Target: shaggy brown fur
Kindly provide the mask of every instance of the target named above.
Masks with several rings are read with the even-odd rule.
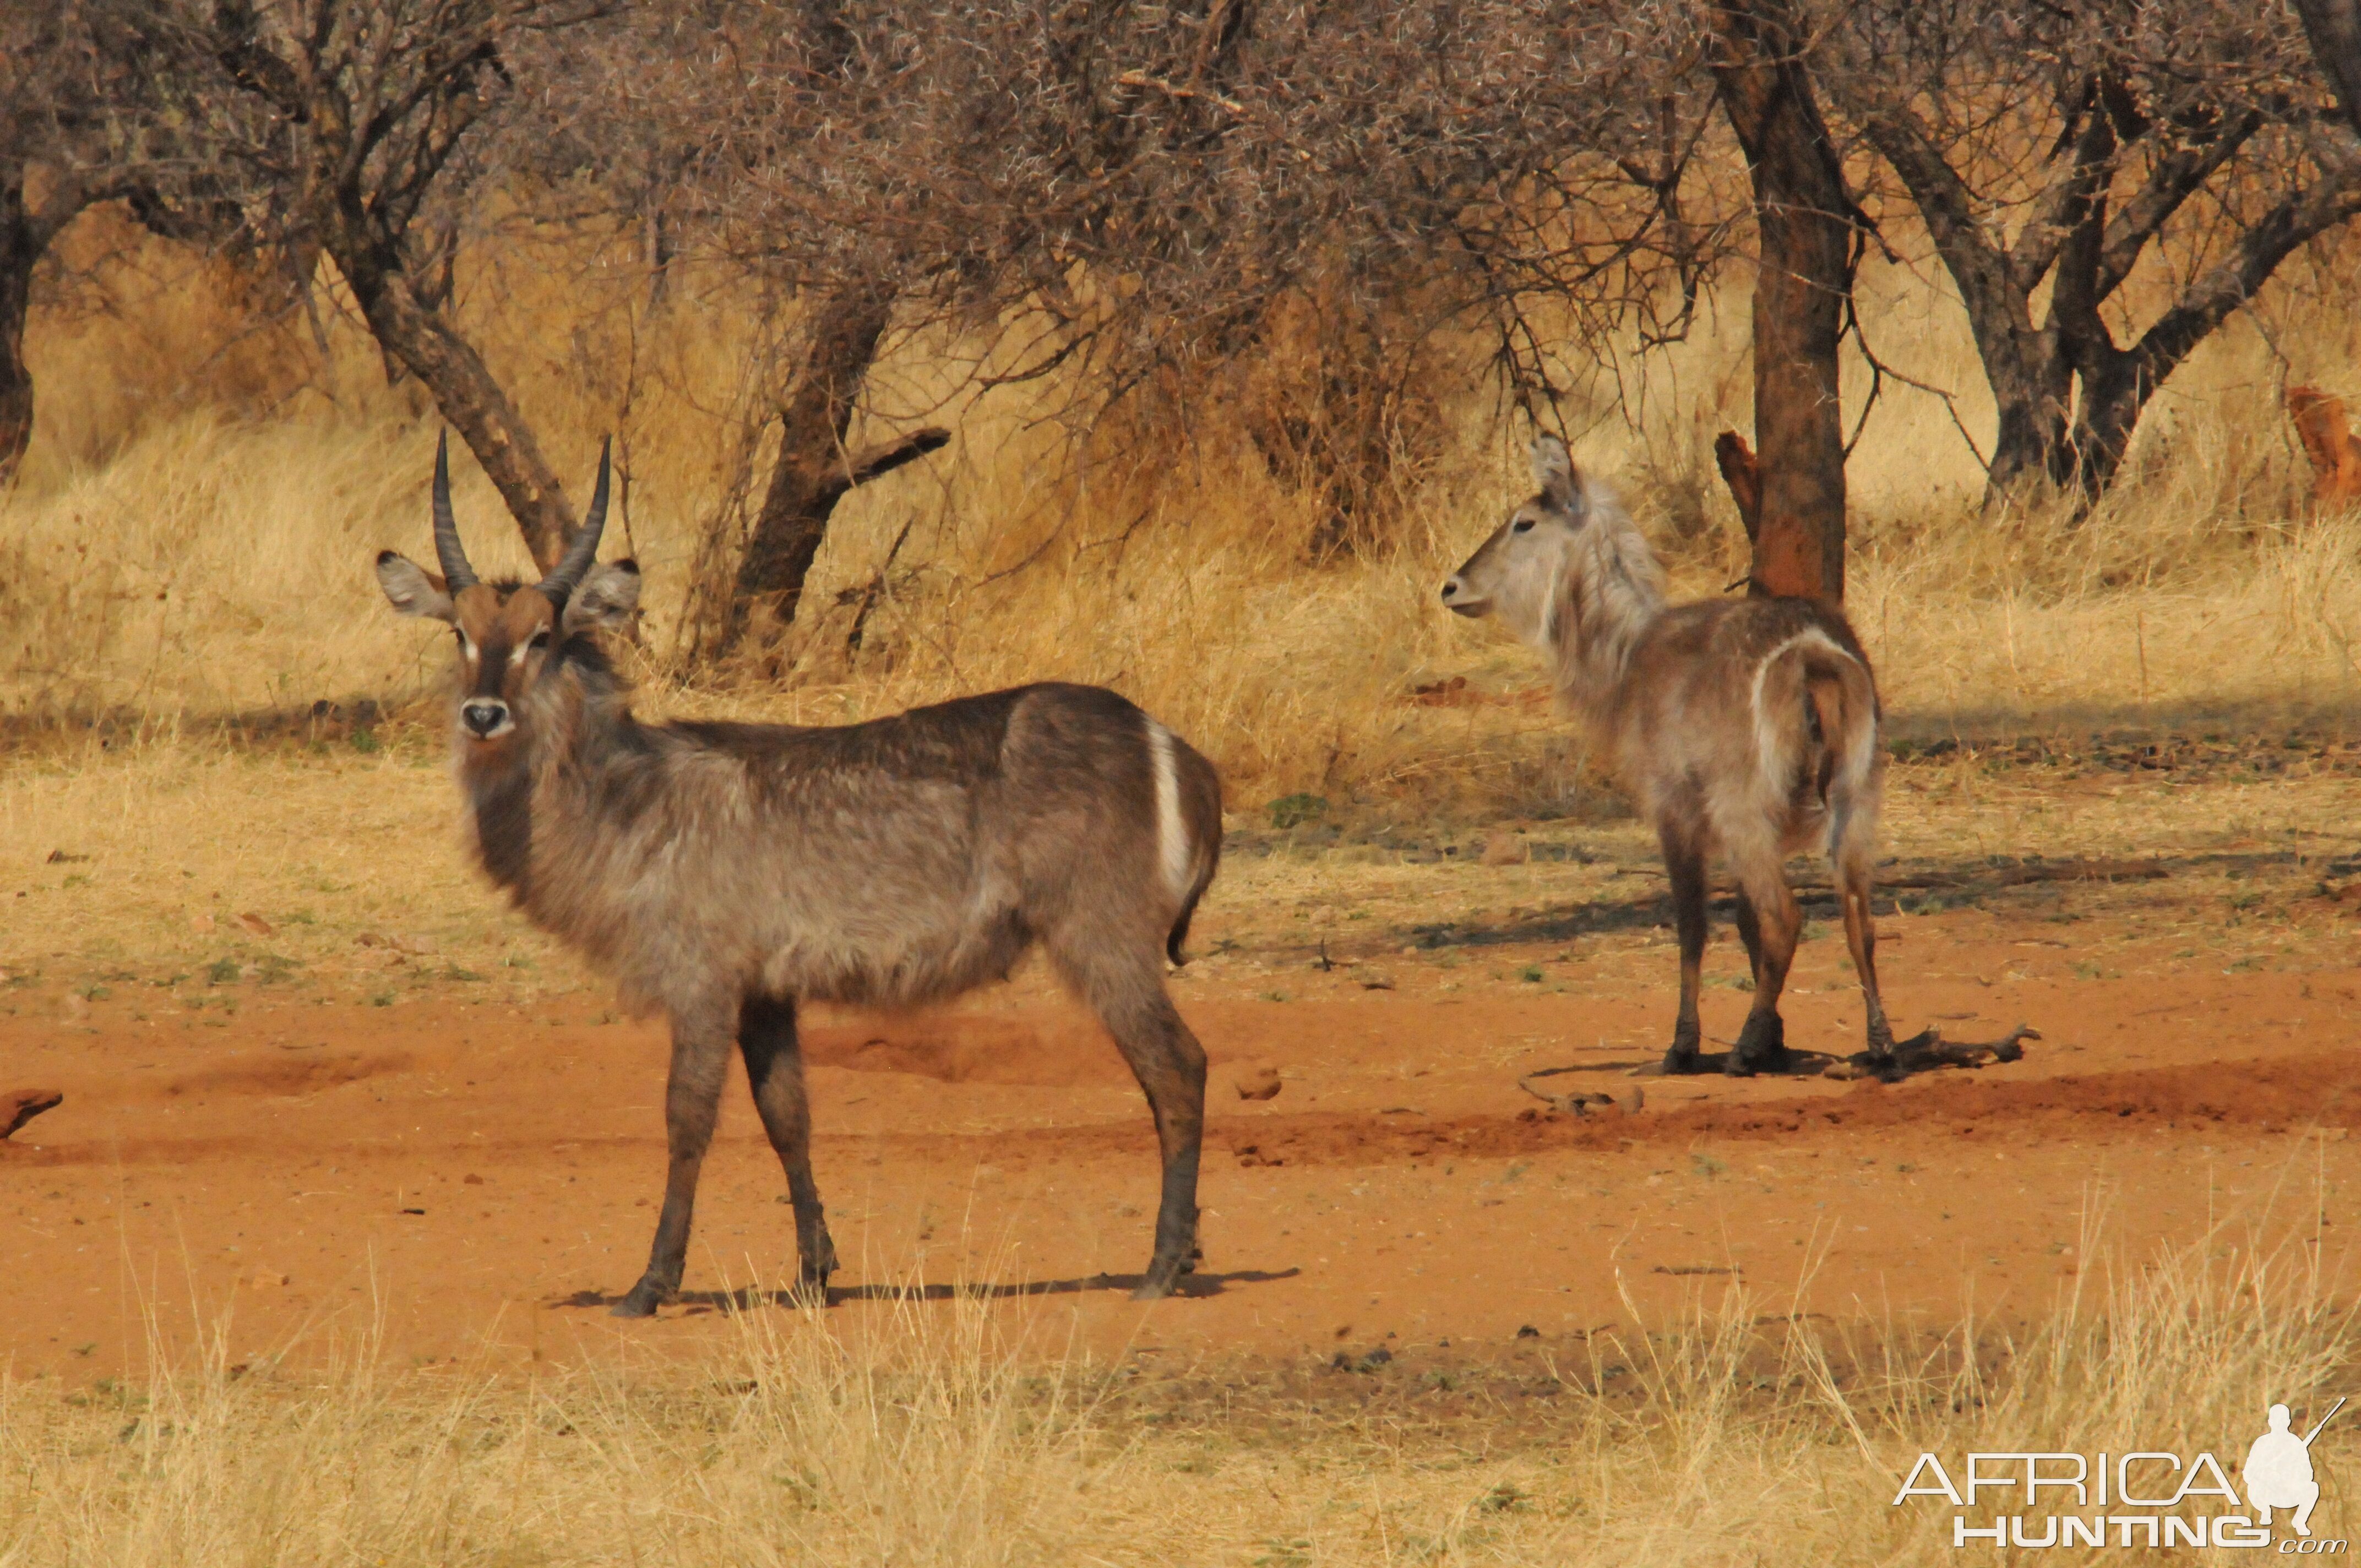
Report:
[[[1847,621],[1836,609],[1810,600],[1751,598],[1666,607],[1664,574],[1646,541],[1605,489],[1577,474],[1563,444],[1544,436],[1533,448],[1540,495],[1518,509],[1441,588],[1444,604],[1462,616],[1497,615],[1552,661],[1561,697],[1609,750],[1618,774],[1658,834],[1672,883],[1681,956],[1681,1006],[1664,1071],[1693,1072],[1701,1065],[1697,997],[1706,933],[1706,865],[1713,852],[1726,855],[1738,883],[1737,919],[1756,981],[1752,1007],[1725,1069],[1735,1076],[1784,1066],[1786,1054],[1777,1005],[1799,932],[1800,914],[1782,866],[1788,856],[1825,843],[1835,865],[1850,949],[1866,1000],[1868,1053],[1880,1064],[1891,1063],[1894,1043],[1876,985],[1870,902],[1872,861],[1883,772],[1877,697],[1869,663]]]
[[[579,548],[541,586],[505,592],[475,582],[449,524],[446,472],[437,459],[436,529],[445,579],[387,551],[377,572],[397,611],[447,620],[457,631],[456,773],[481,864],[529,918],[585,953],[634,1004],[667,1012],[675,1038],[666,1113],[671,1169],[647,1271],[615,1310],[643,1317],[681,1283],[696,1187],[733,1038],[790,1189],[803,1286],[821,1292],[837,1262],[814,1184],[796,1005],[809,999],[902,1007],[943,1000],[1004,976],[1035,941],[1112,1032],[1149,1101],[1161,1146],[1163,1181],[1153,1256],[1135,1295],[1165,1296],[1193,1264],[1205,1056],[1168,997],[1162,975],[1219,861],[1222,796],[1212,764],[1121,696],[1096,687],[1039,684],[841,728],[638,721],[596,634],[630,618],[640,576],[629,561],[589,569],[606,495],[605,467]]]

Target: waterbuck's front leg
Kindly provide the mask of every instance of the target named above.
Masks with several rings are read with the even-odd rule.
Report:
[[[1699,1070],[1701,1034],[1698,1008],[1702,959],[1708,934],[1705,850],[1697,834],[1670,818],[1659,825],[1660,840],[1671,886],[1680,955],[1680,999],[1675,1037],[1663,1060],[1661,1070],[1667,1075],[1694,1073]]]
[[[803,1065],[796,1026],[795,999],[749,996],[741,1005],[738,1037],[752,1094],[770,1141],[784,1168],[796,1229],[798,1255],[797,1293],[815,1304],[825,1305],[828,1277],[839,1266],[809,1163],[810,1123]]]
[[[646,1272],[611,1312],[617,1317],[646,1318],[679,1287],[683,1277],[698,1176],[714,1129],[735,1019],[729,1004],[701,1005],[672,1014],[673,1047],[666,1099],[668,1166],[665,1193]]]

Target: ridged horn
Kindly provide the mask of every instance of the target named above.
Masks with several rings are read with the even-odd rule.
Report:
[[[540,592],[571,594],[595,560],[604,525],[609,497],[611,437],[602,442],[600,463],[588,511],[560,561],[540,586]]]
[[[446,433],[439,435],[432,495],[434,535],[437,557],[447,584],[447,591],[454,595],[479,582],[468,563],[458,535],[451,501]]]

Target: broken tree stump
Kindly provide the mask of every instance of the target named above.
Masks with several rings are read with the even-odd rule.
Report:
[[[1734,430],[1725,430],[1716,438],[1714,448],[1718,467],[1737,506],[1749,544],[1756,543],[1760,521],[1762,484],[1757,457],[1743,436]]]
[[[2342,508],[2361,500],[2361,443],[2351,432],[2343,400],[2310,386],[2290,387],[2286,395],[2287,407],[2314,472],[2314,499],[2324,508]]]

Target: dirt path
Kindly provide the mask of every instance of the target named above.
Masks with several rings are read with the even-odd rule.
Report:
[[[2022,1062],[1880,1087],[1816,1078],[1639,1080],[1670,1018],[1669,951],[1642,937],[1557,994],[1519,978],[1565,956],[1562,942],[1488,948],[1485,972],[1300,966],[1272,1002],[1268,965],[1215,960],[1176,986],[1215,1064],[1203,1201],[1206,1269],[1187,1299],[1140,1308],[1123,1294],[1147,1254],[1155,1176],[1148,1120],[1110,1044],[1033,981],[956,1013],[897,1019],[823,1014],[809,1032],[819,1175],[841,1255],[835,1313],[892,1314],[959,1281],[1003,1293],[1051,1349],[1136,1343],[1288,1354],[1378,1343],[1564,1336],[1744,1291],[1751,1310],[1956,1321],[1963,1311],[2022,1318],[2094,1279],[2092,1240],[2131,1257],[2212,1234],[2222,1250],[2268,1241],[2312,1252],[2343,1282],[2361,1111],[2361,975],[2144,963],[2136,918],[2076,932],[2125,979],[2073,972],[2051,927],[1968,911],[1894,921],[1890,999],[1898,1020],[1977,1039],[2028,1020],[2044,1033]],[[18,1374],[104,1375],[138,1365],[150,1331],[183,1348],[204,1328],[234,1363],[380,1330],[397,1357],[570,1356],[617,1343],[667,1349],[702,1344],[725,1321],[712,1291],[776,1276],[793,1246],[779,1173],[737,1086],[706,1174],[686,1298],[652,1326],[613,1323],[600,1302],[637,1277],[662,1181],[662,1030],[617,1021],[579,994],[544,1006],[303,1003],[146,1022],[110,1001],[0,1021],[5,1084],[62,1090],[66,1101],[0,1148],[0,1348]],[[1851,1048],[1860,1013],[1835,940],[1811,944],[1787,1014],[1797,1047]],[[1558,1115],[1517,1087],[1521,1072],[1572,1065],[1550,1090],[1647,1093],[1636,1113]],[[1275,1101],[1241,1102],[1235,1075],[1259,1061],[1283,1073]],[[1732,1035],[1745,998],[1709,992],[1708,1035]]]

